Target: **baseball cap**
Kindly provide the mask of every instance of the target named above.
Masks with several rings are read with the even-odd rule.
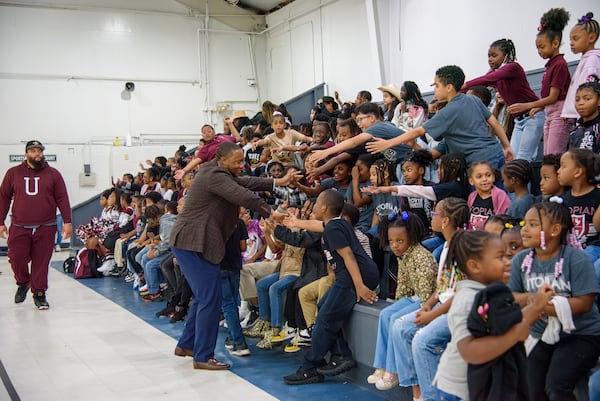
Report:
[[[26,143],[26,151],[32,148],[38,147],[39,148],[43,151],[45,150],[45,148],[43,144],[40,141],[36,140],[31,140]]]

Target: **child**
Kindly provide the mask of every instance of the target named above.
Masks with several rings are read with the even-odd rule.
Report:
[[[435,389],[432,384],[440,357],[450,339],[450,334],[447,321],[447,313],[451,305],[456,283],[461,279],[461,275],[452,270],[447,270],[445,262],[449,243],[454,234],[467,225],[469,220],[469,210],[466,200],[449,197],[438,202],[435,209],[432,213],[432,229],[442,234],[446,242],[442,245],[443,251],[439,262],[436,283],[436,290],[422,306],[420,310],[406,315],[395,321],[392,328],[391,337],[394,345],[399,384],[404,387],[412,387],[414,400],[421,398],[426,401],[435,400]],[[383,372],[376,372],[367,379],[369,383],[375,383]]]
[[[384,244],[389,244],[391,251],[398,259],[398,268],[397,283],[395,298],[396,302],[385,308],[380,312],[374,362],[373,366],[377,369],[384,369],[385,373],[375,383],[377,390],[388,390],[398,385],[394,345],[390,336],[391,326],[395,320],[409,313],[417,310],[431,295],[435,289],[436,262],[432,255],[420,243],[426,235],[425,228],[421,221],[414,213],[404,212],[400,214],[394,214],[383,220],[381,229],[386,229],[380,240]],[[373,374],[380,374],[378,370]]]
[[[161,181],[161,185],[164,189],[163,198],[168,201],[176,201],[178,197],[177,187],[175,178],[170,176],[164,176]],[[164,181],[164,187],[163,183]]]
[[[553,292],[547,286],[543,286],[539,296],[535,297],[535,303],[523,310],[523,320],[511,327],[503,334],[475,338],[467,328],[467,319],[478,292],[494,281],[506,281],[510,274],[510,262],[504,253],[504,246],[501,239],[495,234],[482,231],[459,231],[450,242],[446,264],[453,270],[459,270],[467,277],[458,283],[452,305],[448,313],[448,324],[452,335],[451,340],[441,357],[434,383],[437,387],[438,399],[459,400],[470,400],[467,382],[467,364],[481,364],[489,362],[501,356],[515,345],[526,339],[538,313],[542,310]]]
[[[542,85],[540,93],[542,99],[525,103],[513,103],[507,109],[514,115],[522,114],[529,111],[529,116],[534,117],[540,110],[545,109],[546,119],[544,125],[544,154],[563,152],[567,142],[569,127],[566,121],[561,116],[570,82],[570,73],[567,64],[559,50],[562,39],[562,32],[571,15],[563,8],[553,8],[545,13],[541,18],[535,45],[541,58],[549,60],[546,65],[546,70],[542,78]]]
[[[579,148],[588,149],[595,153],[600,153],[600,84],[598,75],[591,75],[589,81],[583,84],[578,88],[575,99],[577,111],[581,117],[577,122],[575,128],[569,135],[569,149],[574,148]]]
[[[313,331],[311,348],[304,357],[304,362],[297,372],[284,377],[285,384],[305,384],[323,382],[323,375],[336,375],[344,372],[355,366],[352,354],[341,334],[341,329],[349,317],[356,302],[362,300],[372,303],[379,299],[373,291],[379,280],[377,266],[361,247],[349,223],[339,217],[343,209],[344,199],[342,194],[330,189],[320,194],[313,208],[314,217],[323,221],[325,225],[323,236],[323,246],[329,263],[334,269],[336,280],[322,303]],[[331,361],[327,364],[323,358],[331,351]]]
[[[250,355],[250,351],[246,343],[240,322],[238,311],[238,301],[239,293],[240,271],[242,267],[242,254],[246,249],[246,242],[248,235],[244,221],[238,218],[238,222],[234,231],[227,241],[225,248],[225,257],[220,264],[221,269],[220,273],[221,277],[222,293],[222,304],[221,308],[227,325],[228,336],[225,341],[225,348],[229,350],[230,354],[237,356],[246,356]]]
[[[294,130],[290,129],[285,129],[286,127],[285,117],[281,113],[276,111],[273,115],[271,123],[274,133],[266,136],[265,138],[257,141],[252,144],[252,150],[255,150],[260,147],[264,146],[270,148],[272,160],[280,162],[286,167],[294,165],[294,151],[284,150],[284,147],[295,146],[297,142],[303,142],[310,143],[313,139]]]
[[[346,195],[347,201],[357,207],[360,213],[360,217],[356,227],[363,232],[367,232],[371,227],[374,212],[372,196],[367,193],[363,193],[361,189],[370,185],[370,169],[373,163],[373,157],[369,154],[361,154],[352,169],[352,179],[351,184],[347,191]]]
[[[437,140],[444,136],[446,147],[442,153],[449,153],[464,154],[468,166],[476,160],[489,160],[494,169],[500,169],[506,161],[512,160],[513,152],[503,129],[498,122],[478,98],[458,93],[464,82],[464,73],[458,66],[445,66],[437,70],[434,81],[434,90],[435,98],[439,100],[446,100],[448,104],[420,127],[415,128],[395,138],[367,143],[366,147],[369,152],[374,153],[382,152],[393,146],[410,142],[426,134]],[[488,123],[500,143],[489,133]]]
[[[510,200],[504,191],[501,190],[494,185],[495,179],[495,173],[489,162],[485,161],[473,162],[469,170],[469,184],[475,188],[475,191],[471,192],[468,197],[468,202],[471,214],[470,225],[472,229],[479,230],[483,229],[485,222],[489,216],[505,213],[510,205]]]
[[[579,243],[594,262],[600,258],[600,235],[593,221],[595,215],[600,208],[600,189],[595,186],[596,175],[600,170],[600,157],[585,149],[572,149],[562,155],[558,172],[558,179],[561,185],[572,187],[561,196],[565,205],[569,208],[576,236]]]
[[[522,219],[526,212],[535,202],[535,197],[529,193],[528,186],[532,179],[533,171],[530,163],[526,160],[518,159],[510,162],[505,165],[502,170],[502,176],[504,185],[507,191],[515,194],[515,198],[510,205],[506,213],[518,219]]]
[[[427,114],[428,104],[423,98],[419,89],[416,83],[412,81],[405,81],[400,88],[400,92],[401,102],[399,106],[396,110],[392,119],[392,123],[399,128],[406,131],[419,126],[426,120]]]
[[[371,226],[372,229],[376,228],[381,220],[393,214],[397,214],[401,211],[400,198],[394,196],[388,192],[380,192],[371,193],[374,210]],[[394,185],[393,180],[394,176],[391,164],[385,159],[378,159],[370,166],[370,179],[371,187],[367,188],[380,187],[389,187]]]
[[[573,53],[582,55],[571,81],[567,94],[561,115],[562,118],[575,119],[579,118],[575,106],[575,100],[576,92],[580,85],[584,83],[590,75],[600,76],[600,49],[594,48],[600,33],[600,26],[597,20],[593,19],[593,13],[589,12],[580,18],[575,26],[571,29],[570,36],[570,46]]]
[[[526,213],[524,226],[521,231],[524,246],[528,249],[521,252],[513,259],[509,286],[513,292],[517,301],[523,306],[529,303],[533,292],[549,284],[555,292],[554,300],[544,306],[541,316],[532,328],[531,335],[537,342],[528,354],[527,380],[529,388],[529,400],[574,399],[573,390],[580,378],[585,377],[596,363],[600,352],[600,316],[593,299],[600,289],[595,279],[593,267],[589,259],[582,251],[567,245],[569,233],[573,226],[568,207],[556,202],[543,202],[535,205]],[[562,331],[559,323],[553,318],[558,317],[562,325]]]
[[[286,186],[275,187],[272,193],[277,199],[276,202],[276,206],[286,202],[289,207],[301,208],[308,199],[308,197],[304,191],[298,186],[294,183],[290,183]],[[291,171],[289,170],[296,171],[298,170],[293,166],[291,166],[286,169],[286,172]]]
[[[155,245],[151,243],[147,253],[141,257],[141,262],[144,272],[144,276],[147,286],[147,293],[141,290],[140,292],[145,302],[154,302],[162,300],[160,283],[161,283],[162,272],[160,268],[160,262],[169,254],[170,248],[169,241],[171,231],[177,218],[177,202],[171,201],[166,204],[164,215],[160,216],[159,227],[159,240]]]
[[[516,52],[513,41],[509,39],[500,39],[491,44],[488,51],[488,62],[491,69],[487,74],[466,82],[464,86],[465,90],[475,85],[495,86],[508,107],[516,103],[522,103],[537,102],[538,98],[530,87],[524,70],[521,65],[516,62]],[[510,142],[516,159],[523,159],[531,161],[536,157],[537,149],[542,137],[545,118],[545,112],[542,110],[532,117],[530,115],[530,110],[525,110],[518,113],[513,111],[512,115],[515,119],[515,124]]]
[[[253,263],[262,259],[265,253],[267,246],[264,236],[264,234],[261,229],[259,220],[251,218],[251,211],[241,206],[239,213],[239,218],[243,221],[247,231],[246,249],[242,251],[242,263]]]
[[[560,183],[558,179],[558,171],[560,167],[560,154],[543,155],[542,165],[540,169],[540,189],[543,200],[547,200],[551,197],[561,195],[565,189]]]
[[[187,195],[189,189],[193,181],[195,176],[194,172],[190,171],[190,172],[185,173],[181,179],[181,189],[178,193],[178,197],[177,201],[183,198]]]
[[[336,164],[333,170],[333,177],[327,178],[320,181],[314,181],[315,185],[313,186],[304,185],[309,183],[295,182],[298,188],[311,197],[316,196],[326,189],[334,189],[345,195],[350,187],[352,177],[351,172],[353,167],[349,159],[344,161],[341,161]]]
[[[424,179],[426,170],[433,162],[433,157],[429,151],[425,150],[417,150],[408,157],[401,166],[402,170],[402,176],[406,185],[417,185],[421,186],[431,184]],[[431,212],[433,209],[433,202],[429,199],[419,196],[407,196],[401,198],[402,210],[410,211],[416,214],[422,221],[428,233],[431,233]]]

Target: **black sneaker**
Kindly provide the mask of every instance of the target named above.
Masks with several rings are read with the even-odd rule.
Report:
[[[45,292],[43,291],[36,291],[33,296],[34,302],[35,304],[39,310],[45,310],[49,309],[49,305],[46,299]]]
[[[171,317],[169,322],[171,323],[175,323],[184,320],[187,314],[187,309],[180,306],[176,306],[176,310],[172,317]]]
[[[338,375],[352,369],[356,366],[356,362],[352,359],[341,359],[337,357],[332,357],[329,363],[322,367],[316,369],[318,373],[327,376],[333,376]]]
[[[289,385],[297,385],[308,384],[319,383],[324,381],[324,376],[318,372],[314,369],[307,369],[300,367],[294,374],[283,377],[285,383]]]
[[[24,285],[19,285],[16,292],[14,300],[16,304],[21,303],[25,301],[29,288],[30,288],[28,284],[22,284]]]
[[[173,314],[174,314],[175,310],[175,306],[170,302],[168,302],[166,306],[161,310],[157,312],[156,312],[155,316],[158,317],[168,317]]]
[[[238,356],[246,356],[250,355],[250,351],[246,343],[245,342],[241,344],[235,344],[229,351],[231,355]]]
[[[233,349],[235,345],[234,341],[228,337],[226,337],[225,342],[225,348],[229,350]]]

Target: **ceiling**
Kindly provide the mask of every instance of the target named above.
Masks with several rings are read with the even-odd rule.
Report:
[[[189,8],[195,12],[204,15],[207,7],[209,16],[221,22],[238,30],[251,32],[262,31],[266,26],[265,15],[278,10],[296,0],[174,0],[177,2]]]

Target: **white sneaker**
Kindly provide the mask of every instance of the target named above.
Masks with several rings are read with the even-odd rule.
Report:
[[[299,338],[298,345],[303,346],[309,346],[311,345],[312,335],[312,327],[309,327],[311,328],[301,330],[299,334]]]
[[[135,275],[132,286],[134,290],[139,289],[141,285],[141,280],[138,274],[136,273],[133,274]]]
[[[101,271],[105,276],[110,275],[110,271],[114,269],[116,265],[113,258],[106,258],[102,265],[97,269],[100,273]]]
[[[144,285],[139,288],[139,292],[149,291],[148,290],[148,285],[146,284]]]
[[[61,252],[62,250],[62,248],[60,244],[56,244],[55,247],[55,252]]]

